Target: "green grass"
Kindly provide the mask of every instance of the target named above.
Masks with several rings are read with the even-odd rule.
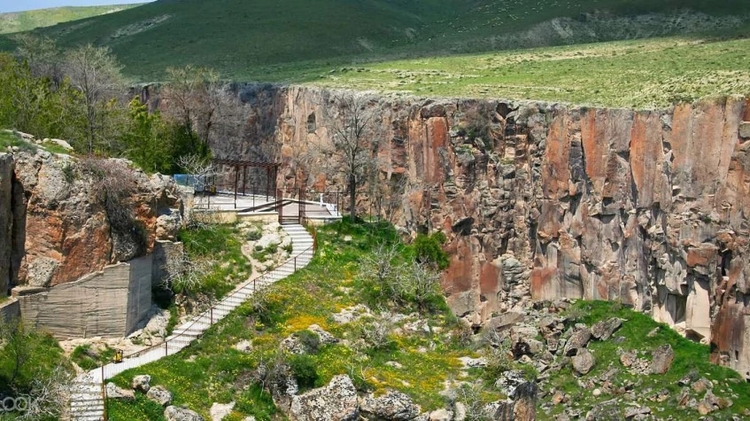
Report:
[[[28,31],[38,28],[52,26],[60,23],[72,21],[124,10],[137,5],[112,5],[110,6],[72,7],[65,7],[42,9],[20,12],[6,13],[0,14],[0,34],[4,34]]]
[[[569,44],[585,40],[594,41],[680,33],[699,27],[711,32],[737,29],[736,23],[727,23],[726,16],[746,16],[750,11],[750,4],[741,0],[710,2],[706,0],[673,0],[660,2],[621,0],[548,1],[544,0],[481,0],[469,2],[460,0],[369,0],[365,1],[323,0],[312,2],[304,0],[261,0],[250,2],[242,0],[184,0],[177,2],[154,2],[119,12],[57,25],[34,31],[55,39],[65,48],[88,42],[112,48],[124,66],[126,73],[144,82],[163,79],[167,66],[200,65],[214,67],[231,80],[268,80],[303,81],[301,76],[314,69],[334,69],[354,63],[391,60],[395,57],[442,56],[471,51],[487,51],[536,45]],[[674,21],[685,21],[681,8],[691,8],[725,20],[706,24],[702,18],[684,28],[666,23],[642,27],[632,21],[621,21],[617,32],[601,27],[593,38],[584,35],[589,30],[577,30],[571,35],[562,36],[554,26],[537,27],[532,37],[523,34],[537,24],[559,17],[571,17],[584,24],[584,14],[601,10],[615,16],[629,16],[637,13],[662,12],[674,14]]]
[[[238,284],[246,279],[251,274],[251,266],[241,249],[244,239],[236,225],[209,225],[191,229],[185,229],[180,232],[180,238],[184,245],[185,251],[192,260],[200,260],[208,262],[208,272],[202,280],[200,286],[192,290],[191,293],[207,294],[216,299],[220,299],[234,288]]]
[[[104,350],[92,352],[90,345],[80,345],[74,349],[70,356],[71,360],[84,370],[88,371],[112,362],[115,354],[115,350],[106,345]]]
[[[22,150],[33,152],[37,151],[37,145],[30,143],[10,132],[0,130],[0,153],[7,152],[7,147],[16,147]]]
[[[704,96],[736,94],[750,95],[750,69],[747,65],[747,52],[750,48],[750,39],[721,40],[677,38],[627,41],[515,51],[428,58],[359,65],[353,68],[320,74],[311,84],[322,86],[407,93],[420,96],[481,97],[559,101],[581,104],[635,108],[661,108],[676,102],[689,102]]]

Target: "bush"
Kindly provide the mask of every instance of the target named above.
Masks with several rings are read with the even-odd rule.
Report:
[[[413,249],[414,257],[417,262],[430,265],[434,265],[437,269],[442,270],[446,269],[449,264],[449,255],[442,249],[442,245],[447,241],[446,235],[441,232],[436,232],[431,235],[418,234],[412,245]]]
[[[316,365],[314,360],[311,356],[302,354],[304,355],[294,355],[289,360],[289,365],[296,380],[301,390],[315,387],[319,377],[316,369]]]
[[[302,330],[296,334],[301,344],[307,350],[311,353],[317,353],[321,345],[319,336],[315,333],[309,330]]]

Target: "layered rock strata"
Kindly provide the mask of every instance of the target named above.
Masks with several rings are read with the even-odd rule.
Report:
[[[330,143],[333,127],[341,124],[341,97],[356,97],[378,128],[371,145],[379,170],[379,190],[366,185],[357,197],[362,211],[377,210],[409,232],[440,230],[447,234],[451,264],[442,281],[455,313],[478,323],[530,296],[535,300],[574,298],[617,300],[678,328],[687,336],[711,343],[713,361],[731,366],[750,379],[750,342],[748,264],[748,226],[745,213],[750,210],[750,106],[744,98],[732,97],[679,105],[669,110],[637,111],[509,101],[443,100],[438,101],[296,87],[237,86],[238,97],[244,102],[242,123],[226,130],[213,143],[216,155],[252,159],[263,153],[286,164],[277,181],[288,189],[343,190],[345,182],[314,153],[315,145]]]

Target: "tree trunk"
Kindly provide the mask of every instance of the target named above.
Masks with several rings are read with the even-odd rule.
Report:
[[[349,183],[350,206],[350,216],[353,222],[356,217],[356,179],[354,174],[349,174]]]

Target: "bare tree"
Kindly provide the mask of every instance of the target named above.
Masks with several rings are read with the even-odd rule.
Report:
[[[86,139],[88,143],[88,150],[90,154],[94,152],[95,146],[107,139],[108,135],[107,131],[113,128],[108,114],[113,110],[112,101],[122,89],[124,85],[120,72],[121,68],[108,48],[96,47],[90,44],[68,51],[65,58],[65,73],[74,88],[80,91],[85,110],[87,126]]]
[[[352,218],[356,218],[356,197],[358,188],[371,176],[372,172],[377,171],[377,153],[379,138],[375,112],[367,107],[367,100],[360,97],[345,96],[337,99],[339,115],[332,118],[335,123],[331,125],[331,146],[327,153],[333,159],[332,163],[338,172],[342,174],[346,180],[350,203],[349,213]]]
[[[48,78],[54,83],[59,84],[63,78],[63,74],[61,52],[53,40],[48,37],[40,37],[27,33],[19,33],[12,37],[17,44],[15,55],[22,61],[26,62],[33,77],[38,78]]]
[[[49,375],[36,375],[32,381],[31,388],[29,395],[32,399],[28,408],[18,419],[25,420],[35,420],[52,418],[55,419],[67,419],[69,408],[69,402],[74,379],[73,375],[69,369],[62,365],[57,365]]]
[[[230,101],[224,85],[219,79],[219,74],[213,69],[189,65],[182,68],[167,68],[168,83],[164,90],[163,97],[170,105],[166,114],[177,122],[185,127],[195,130],[201,140],[208,146],[212,128],[218,121],[223,109]]]

